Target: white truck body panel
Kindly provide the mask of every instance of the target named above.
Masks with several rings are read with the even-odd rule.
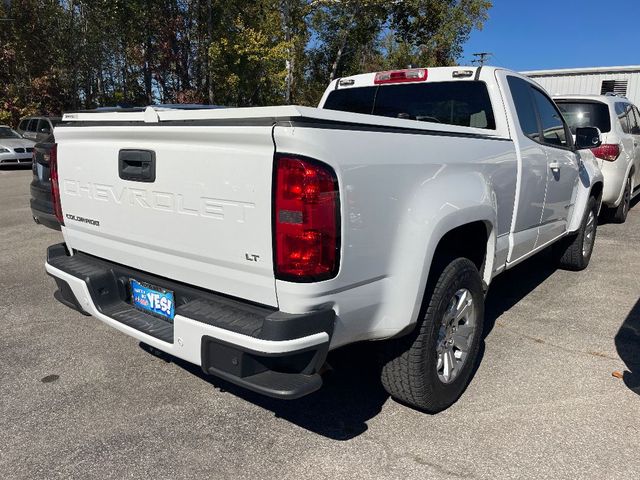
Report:
[[[65,160],[60,163],[60,188],[65,214],[100,221],[99,227],[86,223],[67,220],[63,232],[68,243],[78,250],[165,277],[271,306],[276,305],[271,242],[271,182],[263,180],[271,178],[273,150],[271,127],[177,127],[152,125],[133,128],[126,126],[61,128],[56,131],[59,148],[58,155]],[[151,183],[125,181],[118,176],[118,150],[128,148],[150,149],[156,151],[157,163],[156,181]],[[260,262],[247,262],[245,255],[258,255]]]
[[[333,341],[338,345],[357,340],[388,337],[406,327],[408,318],[416,318],[422,299],[420,293],[426,282],[425,266],[429,264],[439,238],[455,227],[475,221],[488,221],[492,226],[492,240],[509,234],[516,187],[516,159],[513,143],[508,141],[440,136],[382,133],[375,131],[339,130],[277,126],[274,133],[277,149],[287,152],[303,152],[310,157],[322,159],[336,170],[343,198],[342,204],[343,234],[340,272],[335,278],[317,283],[276,282],[280,310],[297,313],[306,311],[312,303],[333,305],[338,314]],[[485,280],[489,283],[492,276],[493,261],[488,261]],[[471,165],[466,159],[473,154],[475,160]],[[369,153],[363,155],[363,144]],[[396,142],[390,140],[400,135]]]
[[[297,106],[185,111],[147,108],[146,112],[80,113],[67,115],[57,130],[61,207],[67,219],[63,232],[67,248],[184,284],[278,310],[286,314],[303,314],[324,309],[336,312],[329,348],[362,340],[385,339],[409,330],[417,321],[435,251],[445,235],[458,227],[473,224],[485,227],[487,236],[479,247],[486,255],[480,269],[486,287],[493,277],[580,226],[592,188],[603,180],[592,155],[569,148],[552,148],[533,141],[521,131],[506,76],[514,76],[531,83],[519,74],[493,68],[474,69],[458,79],[453,68],[430,69],[428,81],[484,81],[495,117],[495,129],[463,126],[322,109],[331,91],[373,85],[373,73],[332,81],[317,109]],[[340,214],[340,264],[336,275],[326,280],[300,283],[275,278],[272,241],[274,154],[286,154],[314,159],[332,168],[337,178]],[[198,341],[205,335],[252,350],[270,353],[294,350],[328,340],[324,337],[304,338],[290,344],[279,342],[271,344],[219,332],[177,314],[173,333],[184,345],[166,345],[104,316],[80,283],[48,264],[49,273],[68,282],[85,311],[139,339],[198,364]],[[126,181],[119,177],[118,153],[127,149],[154,150],[157,160],[156,180],[150,183]]]

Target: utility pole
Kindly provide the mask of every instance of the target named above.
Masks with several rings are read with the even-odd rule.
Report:
[[[489,52],[479,52],[477,53],[472,53],[473,57],[477,57],[471,62],[476,65],[483,66],[493,55],[493,53]]]

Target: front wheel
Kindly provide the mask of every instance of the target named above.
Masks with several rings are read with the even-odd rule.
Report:
[[[588,265],[593,251],[597,229],[597,203],[595,197],[590,197],[583,218],[580,228],[577,233],[571,235],[559,241],[555,248],[558,250],[559,262],[560,266],[565,269],[577,271],[585,269]]]
[[[467,386],[476,365],[483,328],[484,312],[484,297],[481,278],[475,265],[467,258],[457,258],[447,265],[437,279],[434,286],[428,287],[422,317],[414,331],[409,335],[387,342],[385,351],[386,357],[381,377],[384,387],[391,396],[416,408],[432,413],[440,411],[455,403]]]

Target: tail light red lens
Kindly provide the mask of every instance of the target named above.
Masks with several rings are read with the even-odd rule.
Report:
[[[606,161],[615,161],[619,157],[620,153],[620,146],[617,144],[603,144],[598,147],[591,149],[591,150],[596,157]]]
[[[395,83],[418,82],[427,80],[428,74],[428,69],[408,69],[406,70],[400,70],[377,72],[374,78],[374,84]]]
[[[57,160],[57,144],[54,144],[49,152],[49,159],[50,179],[52,195],[52,201],[54,213],[58,221],[62,225],[64,225],[64,221],[61,207]]]
[[[337,179],[334,171],[329,166],[313,160],[286,155],[280,155],[275,157],[274,208],[274,265],[276,278],[292,281],[305,282],[324,280],[336,276],[339,266],[340,228],[339,196]]]

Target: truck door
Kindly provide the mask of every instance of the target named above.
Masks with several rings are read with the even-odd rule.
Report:
[[[548,159],[543,145],[540,141],[540,128],[533,99],[531,86],[530,82],[515,76],[507,75],[506,79],[511,95],[517,119],[513,121],[515,130],[513,136],[520,155],[521,166],[520,171],[518,195],[512,225],[512,248],[508,258],[509,263],[514,261],[532,251],[535,247],[537,239],[539,226],[542,215],[547,182]]]
[[[542,90],[531,86],[532,94],[540,122],[541,130],[540,140],[547,157],[548,164],[547,175],[547,187],[536,247],[544,244],[556,238],[565,232],[567,225],[568,213],[575,200],[578,178],[578,157],[574,151],[571,133],[556,105]]]

